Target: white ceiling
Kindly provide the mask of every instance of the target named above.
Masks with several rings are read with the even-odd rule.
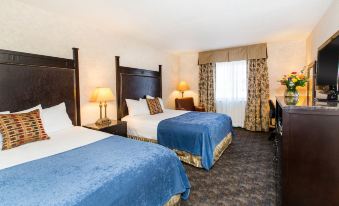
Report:
[[[329,6],[332,0],[19,0],[22,2],[49,11],[61,14],[71,18],[117,30],[147,42],[154,46],[174,52],[189,51],[196,51],[220,48],[257,43],[305,38],[312,30]]]

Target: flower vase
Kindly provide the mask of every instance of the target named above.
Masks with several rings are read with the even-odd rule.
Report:
[[[296,105],[298,103],[299,97],[299,93],[296,88],[297,87],[287,87],[287,89],[285,91],[284,95],[286,104],[289,105]]]

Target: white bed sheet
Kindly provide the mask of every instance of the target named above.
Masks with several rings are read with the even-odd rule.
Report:
[[[76,126],[67,129],[49,134],[50,138],[49,140],[38,141],[22,145],[18,147],[8,150],[0,151],[0,170],[20,164],[34,160],[46,157],[60,153],[92,143],[106,138],[113,135],[106,133],[89,129],[82,127]]]
[[[177,110],[165,109],[163,113],[152,115],[147,114],[143,115],[129,116],[129,115],[122,118],[122,121],[126,121],[127,123],[127,131],[128,135],[146,138],[157,140],[157,128],[160,121],[170,118],[172,118],[186,113],[189,111]]]

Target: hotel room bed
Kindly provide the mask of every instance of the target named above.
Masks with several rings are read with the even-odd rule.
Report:
[[[233,131],[231,118],[226,115],[213,113],[188,112],[173,110],[167,110],[163,113],[153,115],[137,116],[130,116],[127,105],[126,99],[138,100],[144,98],[148,95],[154,97],[162,97],[162,74],[161,65],[159,65],[159,71],[155,71],[135,68],[126,67],[120,65],[120,57],[116,57],[116,81],[117,103],[117,119],[127,121],[128,133],[129,137],[135,139],[149,142],[158,143],[174,150],[182,161],[197,167],[204,168],[208,171],[222,154],[232,141]]]
[[[163,205],[178,201],[179,195],[184,199],[188,198],[190,185],[182,165],[175,153],[159,145],[137,141],[122,137],[114,136],[80,127],[76,127],[63,131],[51,135],[51,140],[31,143],[9,150],[0,152],[0,203],[6,205]]]
[[[162,146],[133,140],[79,127],[81,123],[80,118],[80,103],[79,82],[78,49],[73,48],[73,59],[68,59],[4,50],[0,50],[0,111],[6,111],[17,112],[34,107],[35,120],[34,127],[26,128],[17,132],[21,134],[27,129],[39,133],[44,128],[49,137],[29,143],[10,148],[2,146],[0,153],[0,205],[165,205],[176,205],[180,203],[180,199],[188,199],[190,185],[182,165],[174,152]],[[62,120],[51,115],[45,119],[47,112],[57,114],[62,105]],[[64,127],[64,116],[68,117],[69,127]],[[9,134],[2,125],[2,138]],[[51,132],[58,124],[64,128],[57,131]],[[12,120],[7,121],[2,124],[11,124]],[[16,136],[13,140],[17,141],[21,139]],[[10,138],[6,136],[7,145]],[[43,122],[43,126],[37,126]],[[42,112],[42,116],[37,115]],[[51,121],[47,124],[47,119]]]
[[[231,118],[225,115],[212,113],[190,112],[178,110],[173,110],[167,109],[163,111],[165,112],[154,115],[148,115],[126,116],[121,120],[127,121],[128,131],[128,136],[131,138],[148,142],[158,143],[174,150],[182,161],[197,167],[201,167],[209,170],[222,154],[232,141],[233,131]]]

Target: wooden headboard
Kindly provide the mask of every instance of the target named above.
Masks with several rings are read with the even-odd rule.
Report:
[[[120,57],[116,55],[115,59],[116,63],[116,84],[117,106],[117,119],[120,120],[124,117],[128,115],[128,110],[125,99],[133,99],[137,100],[140,98],[145,98],[146,95],[157,97],[162,97],[162,67],[163,66],[159,65],[159,71],[155,71],[135,68],[126,67],[120,65]]]
[[[81,125],[80,116],[79,72],[78,51],[78,48],[73,48],[73,59],[69,59],[54,57],[33,54],[4,50],[0,50],[0,111],[9,111],[14,112],[27,109],[35,106],[39,104],[44,108],[56,105],[65,101],[68,114],[74,125]]]

